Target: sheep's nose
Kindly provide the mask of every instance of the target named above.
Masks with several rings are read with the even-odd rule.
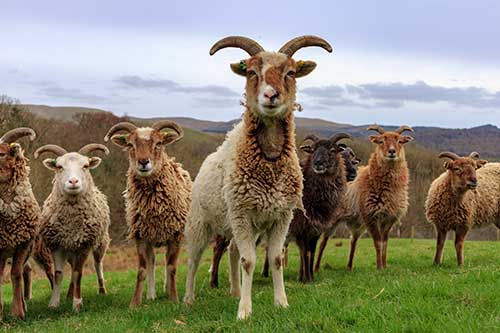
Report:
[[[149,159],[140,159],[138,162],[141,166],[146,167],[149,163]]]
[[[470,188],[476,188],[478,184],[477,182],[477,178],[472,178],[467,182],[467,186]]]
[[[396,154],[396,150],[392,148],[388,150],[389,155],[395,155]]]
[[[268,90],[264,92],[264,96],[270,100],[270,101],[274,101],[279,95],[279,93],[273,90]]]
[[[70,178],[72,179],[68,179],[70,180],[68,181],[70,185],[75,186],[79,183],[79,180],[75,178]]]

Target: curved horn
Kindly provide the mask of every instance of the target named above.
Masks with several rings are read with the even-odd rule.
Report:
[[[179,125],[172,121],[166,120],[162,120],[164,121],[159,121],[153,124],[152,127],[154,130],[159,131],[163,130],[165,128],[169,128],[174,130],[178,135],[178,139],[182,138],[183,136],[183,129]]]
[[[308,134],[304,139],[302,142],[304,142],[308,140],[313,140],[311,141],[316,142],[320,140],[318,136],[314,134]]]
[[[333,135],[330,139],[333,143],[337,143],[339,140],[344,139],[352,139],[352,136],[346,133],[344,133],[340,132],[342,133],[337,133]]]
[[[78,153],[82,155],[88,155],[94,151],[100,151],[107,155],[110,153],[108,148],[105,146],[101,144],[91,143],[93,144],[88,144],[84,146],[80,149]]]
[[[13,129],[4,134],[0,139],[0,143],[12,143],[21,138],[27,136],[29,136],[30,141],[33,141],[36,137],[36,133],[30,128],[23,127],[19,128]]]
[[[480,155],[478,152],[472,152],[469,156],[470,158],[475,159],[479,159]]]
[[[104,142],[108,142],[112,135],[119,131],[126,131],[130,133],[131,132],[135,131],[138,127],[129,122],[119,122],[121,123],[116,124],[110,128],[105,137],[104,138]]]
[[[210,55],[214,55],[218,50],[229,47],[234,47],[242,49],[247,52],[251,56],[253,56],[263,51],[264,51],[263,47],[255,41],[249,38],[241,36],[230,36],[220,40],[213,45],[209,51]]]
[[[380,134],[384,134],[385,132],[385,131],[381,126],[377,125],[372,125],[368,127],[367,130],[371,130],[376,131]]]
[[[396,131],[398,134],[402,134],[405,130],[406,131],[414,132],[414,131],[411,127],[406,125],[403,125],[399,127]]]
[[[331,53],[333,50],[330,44],[325,40],[321,38],[316,36],[306,35],[307,36],[302,36],[294,38],[281,47],[278,52],[286,55],[291,58],[295,52],[302,48],[306,47],[317,46],[322,48]]]
[[[449,158],[454,161],[460,158],[460,156],[452,152],[443,152],[439,154],[439,158]]]
[[[54,153],[55,155],[60,156],[67,154],[67,151],[63,148],[57,145],[51,144],[47,145],[45,145],[37,149],[34,154],[34,158],[37,159],[42,154],[48,152]]]

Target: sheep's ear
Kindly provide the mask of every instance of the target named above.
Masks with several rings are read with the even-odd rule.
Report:
[[[358,165],[361,161],[361,159],[360,158],[356,158],[352,160],[351,163],[353,165]]]
[[[129,143],[128,142],[127,135],[123,134],[117,134],[112,136],[111,141],[116,145],[121,147],[125,147],[128,146]]]
[[[483,159],[478,160],[476,162],[477,166],[477,170],[478,169],[482,167],[486,164],[488,163],[488,161]]]
[[[299,149],[309,154],[312,154],[314,151],[312,146],[310,145],[304,144],[299,147]]]
[[[338,149],[338,151],[344,151],[347,147],[347,145],[343,143],[341,143],[337,145]]]
[[[445,169],[450,170],[453,168],[453,162],[449,161],[445,161],[443,165]]]
[[[378,135],[371,135],[370,134],[369,139],[372,143],[377,144],[381,143],[380,138],[380,136]]]
[[[162,135],[162,144],[166,145],[169,144],[173,143],[181,139],[182,137],[183,136],[179,136],[177,133],[173,132],[166,132],[166,131],[161,133]]]
[[[52,170],[54,171],[58,169],[57,166],[57,160],[55,159],[45,159],[42,163],[47,169]]]
[[[410,136],[404,135],[406,136],[401,136],[400,142],[402,143],[400,144],[405,144],[414,140],[414,138]]]
[[[309,74],[315,69],[317,65],[314,61],[303,61],[301,60],[296,63],[296,72],[295,77],[298,78],[303,77]]]
[[[247,74],[246,75],[247,66],[245,61],[243,60],[238,63],[234,63],[230,64],[230,66],[233,72],[238,75],[247,77],[246,76]]]
[[[10,146],[10,155],[12,156],[16,156],[21,152],[22,148],[20,144],[18,143],[11,143]]]
[[[89,160],[89,169],[94,169],[98,167],[101,163],[102,159],[98,157],[90,157]]]

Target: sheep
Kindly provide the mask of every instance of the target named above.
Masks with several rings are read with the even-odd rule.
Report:
[[[270,256],[273,261],[272,270],[274,289],[274,303],[280,307],[287,307],[288,303],[284,288],[282,264],[282,249],[294,209],[302,206],[302,175],[296,150],[294,116],[296,88],[296,79],[310,73],[317,65],[311,61],[296,61],[291,57],[299,48],[318,45],[331,53],[332,47],[320,37],[306,36],[293,39],[276,52],[267,52],[256,42],[246,37],[232,36],[218,41],[210,50],[211,55],[226,47],[242,48],[251,58],[230,65],[234,73],[246,77],[246,108],[241,121],[228,133],[224,142],[215,152],[207,157],[203,163],[193,185],[193,200],[185,232],[188,255],[188,270],[184,303],[191,304],[194,300],[195,275],[203,252],[216,233],[231,240],[229,247],[231,295],[240,298],[237,315],[238,320],[248,318],[252,310],[251,296],[252,280],[256,258],[256,241],[260,234],[267,238]],[[241,290],[240,294],[240,262],[243,269]]]
[[[357,241],[365,230],[369,231],[373,239],[376,252],[376,261],[377,269],[386,269],[387,245],[389,232],[394,224],[399,223],[406,213],[408,208],[408,197],[409,171],[405,156],[404,145],[414,139],[410,136],[403,135],[403,131],[414,131],[408,126],[401,126],[395,131],[385,131],[381,126],[373,125],[367,129],[377,131],[379,135],[370,135],[369,140],[377,146],[371,155],[367,166],[360,167],[356,179],[348,184],[344,202],[339,214],[336,219],[337,223],[346,223],[351,233],[351,240],[348,264],[348,269],[352,270]]]
[[[286,244],[294,239],[300,250],[300,259],[299,281],[304,283],[313,281],[313,266],[317,242],[322,233],[326,230],[336,214],[344,194],[347,181],[344,162],[340,152],[344,150],[337,145],[337,141],[352,137],[345,133],[338,133],[327,139],[321,139],[315,135],[307,135],[304,141],[312,144],[303,143],[299,148],[308,154],[302,164],[302,169],[304,181],[303,200],[304,211],[296,209],[290,226]]]
[[[346,146],[342,144],[337,145],[344,150],[341,153],[344,162],[346,174],[346,178],[347,182],[351,182],[356,178],[357,174],[357,167],[361,161],[355,154],[352,148]],[[334,233],[337,227],[337,223],[333,220],[331,227],[326,230],[323,235],[315,265],[314,272],[318,272],[321,264],[321,260],[329,239]]]
[[[36,160],[44,153],[53,153],[56,157],[43,160],[43,165],[48,169],[54,171],[53,187],[43,206],[40,233],[43,244],[51,253],[55,267],[54,284],[49,305],[50,309],[59,307],[64,264],[68,261],[72,270],[71,281],[68,295],[73,301],[73,310],[78,313],[83,306],[81,291],[81,282],[83,266],[90,252],[92,252],[99,286],[99,293],[104,294],[105,290],[102,261],[110,242],[109,231],[110,220],[109,209],[106,196],[100,191],[94,183],[90,170],[97,168],[101,162],[101,157],[88,157],[95,151],[99,151],[109,154],[107,147],[99,144],[88,144],[76,152],[68,152],[63,148],[56,145],[46,145],[36,149],[34,156]]]
[[[454,153],[448,152],[441,152],[438,157],[451,159],[443,164],[446,170],[431,184],[425,204],[425,209],[427,220],[435,225],[437,236],[437,242],[434,263],[438,266],[441,262],[443,249],[448,231],[455,230],[455,242],[457,265],[462,266],[464,259],[464,241],[469,230],[474,227],[481,227],[492,223],[500,229],[500,163],[489,163],[485,160],[479,159],[479,154],[474,152],[467,156],[461,157]]]
[[[28,160],[25,156],[22,146],[15,141],[27,136],[32,142],[36,137],[35,132],[29,128],[17,128],[9,131],[0,138],[0,321],[3,317],[2,287],[7,259],[12,259],[11,278],[13,289],[13,299],[11,309],[11,314],[16,317],[24,319],[27,311],[25,300],[31,297],[31,282],[29,265],[25,265],[29,257],[32,245],[39,223],[41,211],[33,193],[29,178],[30,169],[28,165]],[[24,296],[22,289],[21,278],[24,278]]]
[[[129,159],[129,167],[127,175],[127,188],[125,192],[126,212],[126,217],[129,228],[128,238],[135,240],[139,262],[135,290],[130,305],[133,308],[141,305],[144,281],[147,274],[148,288],[147,299],[156,299],[154,272],[154,247],[166,246],[165,274],[164,291],[171,301],[177,301],[176,274],[179,252],[190,203],[192,183],[189,173],[178,163],[165,152],[165,146],[180,140],[183,136],[183,131],[180,126],[173,122],[165,120],[154,123],[151,127],[138,128],[132,123],[124,122],[114,125],[108,132],[104,140],[112,142],[128,151]],[[165,129],[172,129],[175,133],[163,131]],[[114,134],[118,132],[125,132],[125,134]]]

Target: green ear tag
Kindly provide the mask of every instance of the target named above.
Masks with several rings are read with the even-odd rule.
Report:
[[[240,69],[244,71],[246,71],[247,67],[246,62],[243,60],[241,60],[239,64]]]
[[[298,67],[296,68],[300,68],[304,65],[304,61],[303,60],[299,60],[296,65]]]
[[[57,160],[56,159],[52,159],[51,161],[51,165],[54,167],[56,167],[57,163]]]

